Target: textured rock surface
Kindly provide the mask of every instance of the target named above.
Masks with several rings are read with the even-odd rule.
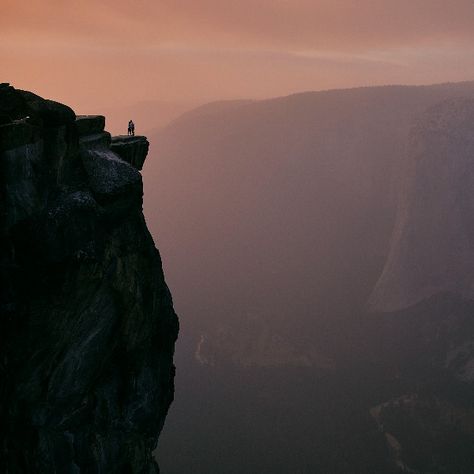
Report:
[[[149,147],[149,143],[145,136],[117,136],[112,139],[111,149],[124,160],[139,170],[142,169]]]
[[[472,188],[474,184],[474,100],[458,99],[441,103],[428,111],[414,128],[411,135],[411,163],[398,213],[387,263],[371,297],[372,308],[381,311],[397,311],[411,306],[439,293],[446,292],[474,300],[474,228],[471,221],[474,211],[474,202],[472,198]]]
[[[390,321],[383,339],[385,348],[392,347],[402,377],[412,378],[409,394],[394,397],[370,410],[385,437],[395,465],[403,472],[424,473],[471,473],[473,464],[474,426],[474,321],[472,317],[474,309],[474,202],[472,196],[474,181],[474,100],[461,98],[440,103],[427,111],[412,130],[409,167],[401,199],[387,262],[370,299],[371,309],[391,314],[379,315]]]
[[[0,473],[158,473],[158,468],[152,457],[173,393],[174,366],[172,360],[178,325],[170,293],[165,283],[159,254],[147,229],[142,212],[142,181],[139,172],[110,150],[110,135],[103,131],[103,117],[76,119],[71,108],[1,84],[0,89],[0,159],[1,239],[0,270],[1,274],[0,363]],[[144,154],[141,147],[136,156]]]

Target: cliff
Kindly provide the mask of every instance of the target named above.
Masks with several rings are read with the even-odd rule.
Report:
[[[403,472],[451,472],[472,473],[472,448],[474,440],[474,328],[472,315],[474,310],[474,230],[473,224],[474,204],[472,195],[474,163],[474,100],[458,98],[442,102],[428,109],[411,129],[407,171],[404,181],[389,252],[383,271],[370,297],[370,306],[386,324],[382,339],[384,348],[395,354],[400,377],[412,381],[404,386],[406,391],[372,408],[371,413],[385,437],[395,465]]]
[[[412,129],[409,154],[409,168],[405,181],[387,262],[371,297],[371,302],[374,309],[382,311],[400,311],[440,293],[452,293],[468,299],[474,299],[474,229],[471,223],[474,209],[472,194],[474,163],[472,158],[474,151],[474,101],[470,99],[457,99],[443,102],[429,109]]]
[[[148,150],[146,137],[121,140],[126,153],[111,151],[111,135],[104,131],[104,117],[77,117],[69,107],[1,83],[0,88],[0,158],[1,240],[0,263],[1,280],[0,359],[0,472],[16,473],[158,473],[158,467],[152,457],[174,390],[173,352],[178,330],[178,322],[163,274],[160,256],[148,231],[142,211],[142,179],[139,172]]]

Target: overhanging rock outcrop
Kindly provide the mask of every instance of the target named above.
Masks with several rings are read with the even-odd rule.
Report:
[[[0,472],[19,473],[151,473],[159,470],[152,456],[174,392],[173,352],[178,330],[178,322],[163,274],[160,256],[148,231],[142,211],[142,179],[137,169],[111,150],[111,137],[104,129],[104,118],[100,116],[76,116],[70,107],[0,84],[0,167],[1,233],[0,270],[2,290],[0,300]],[[147,153],[141,145],[132,152],[143,161]]]
[[[139,170],[141,170],[148,152],[149,144],[145,136],[117,136],[112,138],[111,149],[124,160]]]

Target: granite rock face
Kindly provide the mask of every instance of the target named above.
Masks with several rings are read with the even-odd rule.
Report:
[[[78,117],[67,107],[1,83],[0,88],[0,160],[1,238],[0,269],[2,289],[0,303],[0,471],[11,473],[155,473],[159,470],[152,456],[174,392],[173,352],[178,330],[178,321],[172,305],[172,298],[164,279],[160,256],[148,231],[142,212],[142,182],[140,173],[110,149],[111,137],[104,130],[104,117]],[[129,143],[130,152],[143,163],[148,149]]]
[[[371,296],[371,305],[377,311],[399,311],[410,307],[439,293],[452,293],[470,300],[474,300],[474,228],[472,224],[474,205],[472,190],[474,183],[474,100],[461,98],[443,102],[431,108],[421,117],[411,133],[410,160],[389,253],[383,272]]]
[[[406,387],[406,393],[397,395],[372,409],[371,413],[385,437],[395,466],[402,472],[426,473],[437,472],[471,474],[473,465],[474,425],[474,236],[473,218],[474,206],[472,191],[474,183],[474,100],[459,98],[442,102],[426,111],[412,129],[407,171],[387,260],[370,299],[370,306],[387,322],[383,348],[391,348],[402,377],[413,380]]]

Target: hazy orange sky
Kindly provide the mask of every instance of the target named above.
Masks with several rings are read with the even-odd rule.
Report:
[[[83,114],[90,107],[132,104],[140,100],[203,101],[225,98],[260,98],[301,91],[367,85],[402,83],[409,84],[467,80],[474,79],[474,0],[127,0],[0,0],[0,50],[1,80],[69,104]]]

